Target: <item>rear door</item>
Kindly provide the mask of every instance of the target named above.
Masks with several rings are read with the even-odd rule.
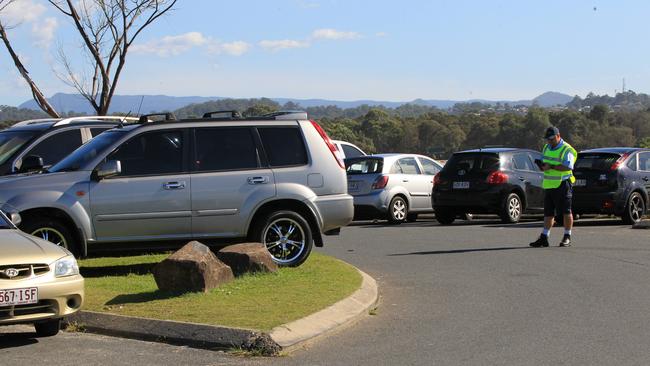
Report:
[[[533,162],[528,152],[517,152],[512,155],[512,161],[513,171],[515,175],[514,178],[523,185],[526,196],[527,208],[532,209],[539,209],[543,207],[543,191],[541,187],[540,177],[537,166]]]
[[[106,160],[119,160],[122,172],[116,176],[90,183],[89,194],[93,223],[98,241],[125,241],[191,238],[191,202],[190,198],[191,184],[188,163],[189,147],[187,143],[189,134],[188,129],[168,129],[141,133],[129,139],[108,156]]]
[[[275,181],[273,173],[262,157],[256,130],[251,127],[206,127],[193,129],[194,142],[191,201],[192,199],[192,229],[194,237],[231,237],[245,235],[243,231],[251,213],[260,204],[275,196]]]
[[[428,194],[425,198],[426,202],[421,203],[427,208],[431,208],[431,195],[433,187],[433,180],[436,174],[441,170],[441,166],[432,159],[426,158],[427,157],[417,156],[418,160],[422,168],[422,173],[421,178],[426,190],[427,190]]]
[[[426,182],[426,176],[422,175],[422,173],[418,163],[415,157],[405,157],[399,159],[395,164],[401,169],[401,173],[395,175],[397,182],[395,183],[402,186],[409,192],[411,203],[410,209],[419,210],[426,208],[430,206],[430,199],[431,185]]]

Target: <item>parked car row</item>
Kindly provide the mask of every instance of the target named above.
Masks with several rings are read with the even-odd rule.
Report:
[[[517,223],[524,214],[542,214],[544,204],[543,173],[534,161],[543,159],[540,152],[527,149],[509,148],[487,148],[455,152],[444,165],[424,156],[409,154],[381,154],[346,159],[349,193],[354,196],[355,219],[386,219],[392,223],[417,220],[417,214],[435,212],[436,220],[443,224],[451,224],[459,217],[469,217],[473,214],[497,214],[504,223]],[[650,186],[650,149],[634,148],[606,148],[581,151],[573,168],[576,179],[574,186],[573,207],[574,215],[603,214],[620,216],[625,223],[637,223],[648,210]]]

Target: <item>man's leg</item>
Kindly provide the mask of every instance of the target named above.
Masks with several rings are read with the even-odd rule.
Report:
[[[550,231],[554,223],[555,204],[553,200],[553,190],[545,190],[544,205],[544,228],[542,232],[537,240],[529,244],[532,247],[549,247],[548,239]]]
[[[568,181],[564,181],[562,184],[563,201],[562,202],[562,209],[564,220],[564,234],[559,246],[564,247],[571,246],[571,236],[573,224],[572,205],[572,184]]]

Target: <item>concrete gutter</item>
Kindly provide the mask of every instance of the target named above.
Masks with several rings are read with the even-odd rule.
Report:
[[[650,219],[645,219],[633,225],[633,228],[636,229],[650,229]]]
[[[89,332],[121,337],[208,349],[242,349],[265,355],[277,355],[281,349],[289,351],[297,348],[316,338],[324,335],[343,325],[348,324],[365,314],[376,304],[378,297],[377,283],[373,278],[359,270],[362,277],[362,286],[350,296],[325,309],[301,319],[274,328],[269,334],[252,330],[173,321],[143,318],[88,311],[81,311],[66,318],[65,323],[80,327]]]

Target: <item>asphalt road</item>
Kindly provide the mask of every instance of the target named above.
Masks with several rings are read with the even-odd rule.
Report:
[[[0,364],[67,362],[86,365],[177,365],[181,364],[204,365],[237,364],[270,365],[649,365],[650,359],[650,230],[634,230],[613,220],[579,220],[574,231],[574,247],[531,249],[527,244],[539,235],[541,222],[536,221],[504,226],[493,220],[482,220],[443,227],[427,219],[415,223],[392,226],[382,224],[360,223],[344,229],[340,237],[330,238],[322,251],[352,263],[378,280],[381,298],[377,313],[287,356],[273,359],[232,357],[223,353],[87,334],[67,333],[49,339],[33,339],[28,327],[0,328]],[[555,246],[561,237],[561,228],[552,232],[551,241]]]

